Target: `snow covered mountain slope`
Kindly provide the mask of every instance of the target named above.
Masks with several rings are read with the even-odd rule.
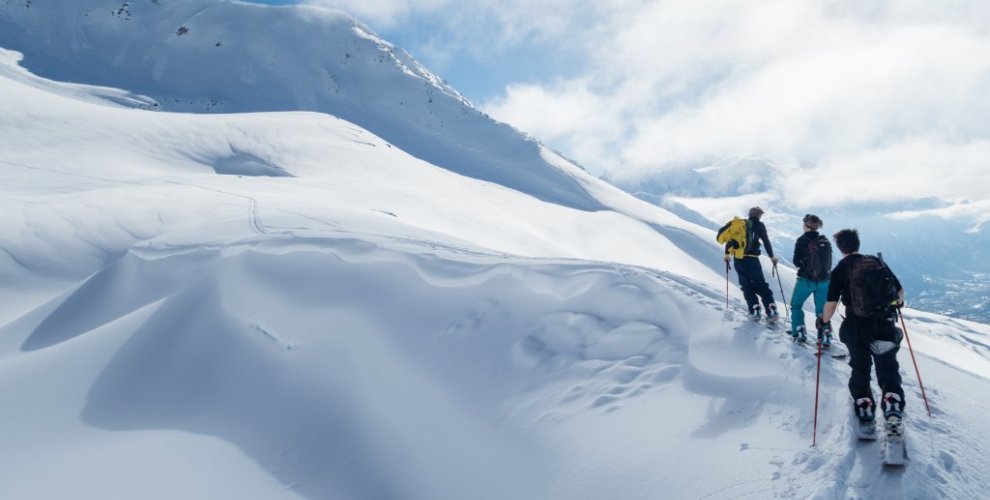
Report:
[[[216,113],[301,110],[325,112],[357,124],[416,157],[461,174],[498,183],[543,199],[585,210],[599,210],[602,205],[568,174],[568,170],[547,162],[540,144],[506,125],[498,123],[471,107],[459,94],[401,50],[378,38],[370,29],[341,12],[317,7],[277,7],[218,0],[73,0],[26,2],[0,1],[0,46],[25,54],[24,66],[34,73],[55,80],[118,88],[153,98],[152,106],[163,110]]]
[[[710,256],[718,250],[703,242],[711,236],[665,212],[629,199],[616,189],[601,191],[642,214],[646,222],[611,211],[587,212],[545,202],[499,185],[463,177],[416,159],[357,126],[323,114],[300,113],[215,115],[183,115],[90,105],[9,80],[5,81],[3,97],[7,111],[0,121],[6,132],[0,140],[9,193],[7,257],[26,269],[50,274],[63,270],[73,277],[88,274],[136,242],[171,233],[185,226],[209,226],[235,217],[255,234],[306,230],[379,234],[389,238],[428,237],[440,244],[493,253],[605,260],[679,270],[690,277],[717,282],[719,276],[712,269],[678,247],[686,240]],[[53,190],[59,195],[49,203],[29,203],[17,198],[25,193]],[[127,214],[117,213],[121,199],[103,196],[106,189],[122,193],[137,210]],[[224,236],[195,244],[224,240]],[[681,238],[666,238],[664,231]]]
[[[858,444],[851,435],[846,366],[829,358],[823,365],[817,446],[811,449],[815,357],[742,317],[735,285],[729,312],[713,232],[638,201],[541,150],[545,164],[574,180],[560,185],[611,209],[592,211],[424,161],[354,122],[314,112],[201,114],[155,111],[146,91],[50,81],[17,67],[18,52],[0,51],[0,298],[0,498],[384,499],[913,498],[982,498],[990,495],[980,473],[990,467],[990,438],[983,409],[990,384],[990,327],[908,310],[908,325],[935,414],[928,420],[905,352],[900,356],[908,393],[908,467],[902,471],[881,469],[877,444]],[[5,8],[43,5],[38,1],[0,3]],[[493,157],[464,151],[463,160]]]

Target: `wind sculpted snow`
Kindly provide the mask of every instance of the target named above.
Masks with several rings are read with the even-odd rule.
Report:
[[[986,389],[988,380],[924,358],[935,415],[930,421],[922,412],[917,385],[908,378],[911,461],[906,472],[881,470],[878,445],[855,443],[845,387],[848,368],[829,358],[823,370],[818,446],[810,449],[814,356],[733,311],[726,313],[718,292],[691,281],[643,269],[579,262],[486,257],[445,249],[428,250],[403,243],[373,244],[359,239],[268,236],[216,249],[177,252],[167,246],[132,251],[67,294],[2,329],[2,390],[22,403],[7,409],[7,422],[30,435],[8,441],[51,450],[57,464],[72,468],[73,490],[111,496],[138,486],[109,480],[95,464],[65,463],[69,456],[106,455],[103,435],[126,431],[146,436],[161,433],[202,436],[152,454],[169,465],[169,475],[146,478],[140,486],[167,496],[190,496],[234,477],[220,477],[197,484],[177,484],[168,477],[189,474],[183,456],[201,449],[203,438],[229,443],[281,486],[264,488],[256,497],[461,498],[598,498],[610,491],[626,498],[654,498],[658,490],[673,498],[760,496],[786,498],[866,496],[932,498],[949,491],[979,496],[986,491],[976,479],[986,444],[978,409],[967,402],[967,391]],[[2,484],[7,493],[54,499],[68,491],[59,481],[40,486],[17,477],[34,478],[30,463],[4,466],[27,471]],[[66,381],[34,373],[70,358],[77,375]],[[43,405],[50,434],[27,423]],[[74,335],[51,338],[52,322],[74,328]],[[113,455],[103,460],[127,471],[139,467]],[[17,338],[32,351],[11,351]]]

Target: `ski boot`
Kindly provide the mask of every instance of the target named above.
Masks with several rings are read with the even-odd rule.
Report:
[[[795,330],[791,332],[792,340],[799,343],[804,343],[807,339],[806,328],[803,326],[798,326]]]
[[[775,304],[770,304],[767,309],[767,319],[768,323],[772,324],[776,324],[779,318],[779,314],[777,308]]]
[[[831,347],[833,340],[832,329],[830,324],[826,323],[818,330],[817,337],[817,341],[821,346],[823,350],[829,349]]]
[[[820,315],[816,317],[815,324],[817,332],[817,342],[824,349],[828,349],[832,343],[832,328],[830,322],[824,322],[822,316]]]
[[[898,418],[902,418],[902,401],[901,396],[896,393],[889,392],[884,395],[882,402],[882,407],[885,419],[889,419],[892,415]]]
[[[760,305],[754,305],[750,310],[749,316],[752,320],[756,322],[760,322],[762,318]]]
[[[874,410],[874,401],[870,398],[864,397],[856,400],[854,407],[858,421],[856,432],[858,440],[872,441],[877,439],[876,424]]]

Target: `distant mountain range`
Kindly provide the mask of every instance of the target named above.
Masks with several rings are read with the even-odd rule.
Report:
[[[945,218],[932,215],[904,216],[906,212],[936,208],[947,204],[934,198],[920,199],[904,203],[839,204],[808,208],[795,208],[782,193],[779,182],[789,171],[764,158],[724,158],[710,165],[669,169],[655,175],[632,180],[605,178],[642,199],[663,206],[700,225],[716,228],[734,215],[744,216],[750,206],[761,205],[767,212],[765,219],[780,256],[788,260],[792,255],[794,242],[801,232],[801,221],[805,213],[814,212],[826,222],[822,232],[828,235],[847,227],[860,229],[864,252],[874,253],[881,252],[903,281],[911,304],[919,309],[982,322],[990,322],[990,229],[963,218]],[[854,182],[848,189],[857,189]]]

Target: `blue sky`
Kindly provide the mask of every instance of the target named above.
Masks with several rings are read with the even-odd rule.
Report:
[[[760,157],[795,169],[779,182],[793,203],[836,203],[869,197],[883,202],[931,197],[956,200],[960,211],[976,212],[990,221],[990,74],[990,2],[910,0],[763,0],[756,2],[730,0],[426,0],[302,0],[345,10],[406,51],[454,86],[485,112],[530,134],[596,172],[624,182],[659,175],[667,168],[708,165],[728,156]],[[876,189],[848,189],[849,178]]]

